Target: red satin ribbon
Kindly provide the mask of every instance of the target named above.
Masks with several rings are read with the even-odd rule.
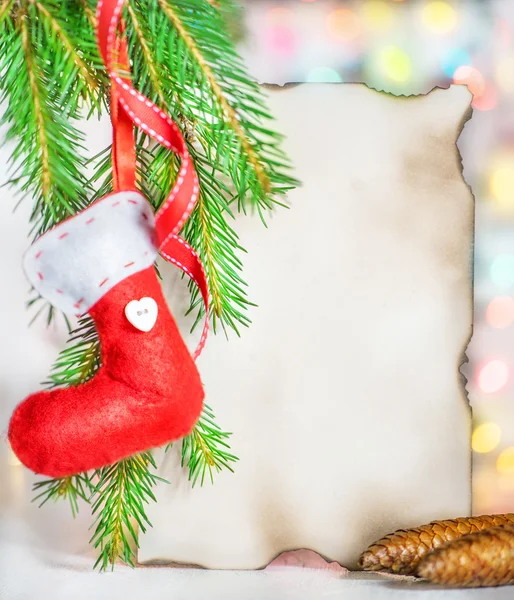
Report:
[[[128,117],[120,103],[119,96],[116,86],[112,86],[111,93],[111,120],[113,128],[112,157],[113,177],[113,191],[135,190],[136,185],[136,154],[132,120]],[[117,36],[114,57],[120,67],[126,72],[130,71],[126,41],[121,36]]]
[[[130,78],[116,72],[116,66],[126,73],[130,72],[126,42],[118,33],[121,13],[125,0],[99,0],[97,7],[97,42],[111,80],[111,116],[113,127],[113,183],[116,191],[135,189],[135,173],[136,161],[133,128],[134,124],[162,145],[176,152],[181,158],[181,167],[176,181],[168,197],[156,214],[155,222],[158,245],[162,256],[185,272],[198,286],[202,295],[207,315],[199,345],[193,356],[196,360],[204,347],[208,331],[208,287],[202,264],[197,254],[184,240],[177,235],[192,212],[199,195],[198,179],[185,142],[180,130],[167,114],[132,87]]]

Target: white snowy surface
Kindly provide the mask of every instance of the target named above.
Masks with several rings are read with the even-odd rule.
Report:
[[[477,590],[447,590],[410,579],[406,581],[362,573],[351,573],[347,578],[331,572],[288,568],[269,571],[223,571],[161,567],[141,567],[134,569],[120,565],[112,572],[101,573],[92,570],[95,555],[88,546],[90,517],[89,510],[84,505],[75,521],[64,504],[50,504],[40,508],[30,502],[33,493],[29,490],[35,478],[21,466],[9,463],[14,462],[3,446],[0,455],[0,581],[0,600],[290,600],[386,600],[390,599],[425,600],[509,600],[513,597],[514,587]]]

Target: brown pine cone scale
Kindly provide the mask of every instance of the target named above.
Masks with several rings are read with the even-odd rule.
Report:
[[[514,525],[507,525],[502,527],[496,527],[465,536],[431,552],[421,562],[418,567],[418,575],[434,583],[454,587],[484,587],[514,584]]]
[[[360,556],[359,565],[362,569],[370,571],[382,571],[405,575],[415,574],[419,563],[427,553],[463,536],[495,527],[514,523],[514,514],[501,514],[497,515],[486,515],[474,517],[465,517],[449,520],[434,521],[426,525],[408,530],[400,530],[388,535],[374,543]]]

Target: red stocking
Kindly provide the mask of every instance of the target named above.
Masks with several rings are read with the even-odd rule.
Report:
[[[107,465],[133,454],[182,437],[190,432],[201,412],[204,393],[197,368],[166,305],[153,265],[157,255],[153,212],[147,201],[138,192],[121,192],[103,198],[81,213],[61,224],[37,240],[25,257],[25,269],[29,278],[42,295],[60,308],[77,313],[89,312],[95,323],[101,341],[102,367],[92,380],[76,387],[40,392],[30,396],[15,409],[10,425],[9,437],[13,450],[22,462],[33,471],[53,477],[62,477]]]

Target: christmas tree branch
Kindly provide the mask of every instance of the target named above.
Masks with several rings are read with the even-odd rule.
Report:
[[[271,191],[271,184],[269,176],[265,171],[260,159],[240,123],[236,112],[227,99],[211,68],[196,42],[186,28],[186,20],[183,14],[182,19],[168,0],[158,0],[159,4],[182,39],[192,59],[200,68],[214,98],[218,104],[226,121],[237,137],[244,153],[246,154],[248,162],[254,170],[255,176],[266,195]],[[213,7],[218,8],[214,2],[207,2]]]
[[[0,84],[3,100],[8,102],[1,122],[8,125],[6,140],[14,139],[17,143],[12,154],[14,171],[11,183],[17,184],[24,195],[31,194],[35,201],[32,217],[38,234],[86,205],[87,181],[83,174],[82,135],[68,120],[78,116],[78,107],[74,107],[75,99],[83,88],[74,59],[63,49],[56,33],[40,15],[36,6],[31,3],[24,7],[11,6],[12,10],[4,19],[0,41]],[[58,74],[51,69],[50,52],[59,55],[63,52]]]
[[[90,541],[94,547],[101,550],[95,565],[104,570],[111,566],[119,559],[134,567],[135,552],[134,547],[139,548],[136,530],[137,525],[143,534],[151,524],[146,515],[144,507],[151,500],[156,501],[152,489],[158,481],[168,483],[151,471],[157,468],[151,453],[146,452],[121,461],[111,466],[105,467],[97,471],[98,482],[94,484],[92,511],[96,516],[94,533]]]
[[[148,0],[131,0],[128,11],[127,30],[134,69],[134,77],[143,92],[154,100],[162,102],[162,95],[152,82],[157,78],[168,92],[164,106],[182,125],[199,176],[201,193],[197,208],[186,225],[183,233],[189,243],[195,247],[204,263],[211,293],[211,316],[215,331],[219,322],[224,329],[230,328],[238,332],[238,326],[250,324],[246,310],[251,303],[247,297],[240,256],[244,251],[230,222],[235,217],[230,207],[234,194],[229,185],[231,173],[241,184],[241,189],[235,195],[240,198],[246,191],[245,181],[251,179],[251,174],[240,178],[228,165],[238,153],[241,168],[251,172],[251,162],[241,148],[236,152],[229,142],[233,137],[240,141],[243,133],[256,161],[257,152],[239,122],[245,122],[228,100],[234,95],[233,89],[224,91],[215,76],[221,81],[229,79],[237,66],[232,62],[214,71],[189,32],[176,4],[165,12],[153,14]],[[148,155],[140,172],[143,192],[155,199],[156,207],[162,203],[175,178],[177,165],[170,157],[169,151],[159,148],[152,150],[145,135],[140,135],[138,146],[138,156]],[[196,0],[194,14],[210,13],[213,9],[203,0]],[[203,304],[193,290],[191,304],[192,309],[198,308],[197,322],[202,318]],[[223,30],[221,17],[216,13],[220,32],[226,44],[231,45],[227,33]],[[141,37],[148,40],[143,60],[138,60]],[[252,110],[247,102],[239,102],[243,116]],[[198,39],[210,34],[211,28],[198,30]],[[270,150],[276,140],[268,146],[264,142],[260,147],[264,154]],[[249,86],[255,86],[259,95],[260,89],[248,78]],[[213,87],[219,100],[213,100]],[[155,65],[152,77],[149,65]],[[227,121],[223,111],[230,113]],[[254,118],[259,119],[261,110]]]
[[[73,476],[55,479],[49,479],[36,482],[33,486],[33,491],[41,492],[31,500],[34,502],[41,500],[39,507],[40,507],[50,500],[58,501],[66,498],[69,502],[73,517],[75,517],[79,511],[78,499],[80,498],[89,504],[90,497],[93,490],[93,486],[87,473],[81,473]]]
[[[14,0],[3,0],[2,4],[0,6],[0,24],[2,24],[4,20],[8,17],[10,11],[14,3]]]
[[[82,7],[85,15],[90,27],[90,31],[95,32],[97,23],[95,11],[90,7],[87,0],[81,0]]]
[[[67,55],[67,60],[72,60],[76,66],[78,75],[82,77],[85,85],[81,89],[86,99],[89,95],[92,102],[96,101],[92,93],[96,91],[98,87],[98,83],[88,64],[82,59],[77,50],[77,44],[69,38],[64,28],[60,25],[55,16],[51,13],[49,9],[44,6],[39,2],[33,0],[33,4],[40,13],[42,18],[50,25],[57,39],[61,41],[63,48]]]
[[[141,51],[141,57],[145,64],[148,75],[150,81],[151,87],[155,93],[154,99],[162,106],[166,106],[165,93],[157,72],[156,65],[157,62],[152,55],[143,33],[141,25],[138,20],[136,12],[129,3],[127,7],[128,14],[132,23]],[[137,82],[144,87],[144,80]],[[140,69],[140,73],[144,73],[144,69]]]
[[[204,485],[206,474],[212,483],[214,483],[214,471],[219,472],[225,469],[234,472],[230,463],[238,461],[237,457],[229,452],[230,447],[226,440],[233,434],[222,431],[214,420],[214,413],[208,405],[204,405],[202,414],[193,432],[183,440],[181,452],[181,465],[189,470],[189,479],[194,487],[200,478],[200,485]]]
[[[245,311],[250,302],[245,291],[246,285],[240,274],[243,265],[236,252],[245,250],[239,245],[239,238],[227,221],[227,216],[232,218],[232,213],[226,204],[219,184],[212,184],[212,168],[197,161],[200,180],[204,181],[196,209],[183,231],[185,236],[192,245],[197,248],[204,265],[209,284],[211,300],[211,314],[214,332],[219,321],[224,329],[228,326],[239,334],[238,324],[248,325],[250,321]],[[196,289],[191,296],[191,310],[198,308],[196,323],[198,323],[203,315],[203,304]]]
[[[233,3],[225,2],[223,10],[217,10],[205,0],[182,0],[179,4],[167,0],[157,0],[168,23],[160,22],[161,32],[155,32],[155,43],[163,57],[163,64],[171,86],[180,96],[188,99],[187,105],[195,121],[198,138],[215,170],[232,181],[242,209],[248,198],[261,214],[263,209],[270,209],[278,194],[284,193],[296,184],[290,173],[289,163],[279,148],[283,137],[263,125],[272,119],[266,107],[262,91],[259,86],[247,73],[228,32],[225,17],[229,5],[233,8]],[[164,30],[168,36],[163,40]]]
[[[51,179],[49,159],[49,153],[47,145],[47,141],[45,117],[43,110],[42,90],[35,73],[35,63],[31,45],[29,38],[28,28],[26,15],[22,15],[20,22],[21,29],[22,45],[27,71],[29,86],[33,104],[33,111],[40,150],[41,170],[41,189],[43,200],[46,201],[50,192],[51,183]]]
[[[83,317],[79,323],[79,326],[72,332],[67,346],[60,354],[53,368],[46,385],[51,388],[82,384],[91,379],[100,366],[100,344],[94,324],[90,317]]]

